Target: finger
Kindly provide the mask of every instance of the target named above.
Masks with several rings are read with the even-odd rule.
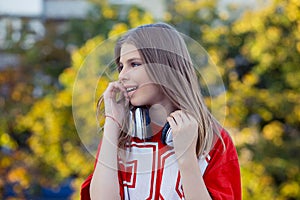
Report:
[[[187,112],[183,111],[181,115],[181,116],[184,122],[185,121],[191,121],[192,120],[192,116],[190,116]]]
[[[182,112],[181,110],[178,110],[170,114],[171,118],[172,116],[176,122],[177,126],[179,124],[182,124],[183,120],[181,115],[182,115],[181,111]]]
[[[115,96],[117,92],[123,92],[121,93],[125,95],[123,96],[128,96],[127,93],[126,88],[118,81],[114,82],[113,82],[112,86],[113,87],[112,89],[112,93],[113,91]]]
[[[192,121],[198,123],[198,122],[194,115],[188,112],[184,112],[185,116],[187,117],[189,121]]]
[[[117,80],[116,85],[121,91],[121,98],[119,99],[122,99],[123,98],[128,100],[129,98],[127,91],[124,85],[119,81],[118,82]]]
[[[190,120],[184,111],[183,110],[180,114],[180,118],[181,117],[183,123],[188,123]]]
[[[109,84],[104,94],[104,96],[108,96],[106,97],[113,99],[115,103],[117,95],[120,94],[121,98],[122,96],[128,98],[128,95],[125,87],[120,83],[116,81],[117,82],[113,82],[109,83]]]
[[[167,116],[167,120],[169,123],[171,128],[174,130],[176,129],[177,125],[174,119],[174,118],[169,116],[168,118]]]

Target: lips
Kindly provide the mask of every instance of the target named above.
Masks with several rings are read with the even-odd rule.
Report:
[[[127,93],[131,92],[137,89],[139,87],[135,86],[131,86],[133,87],[127,87],[126,89]]]
[[[127,94],[128,94],[129,98],[131,98],[135,92],[137,90],[138,86],[125,86]]]

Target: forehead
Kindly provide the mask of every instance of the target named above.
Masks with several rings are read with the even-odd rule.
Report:
[[[122,58],[123,58],[127,59],[125,58],[136,57],[140,57],[138,49],[133,45],[131,44],[126,44],[126,43],[122,45],[121,48],[120,55],[122,60]]]

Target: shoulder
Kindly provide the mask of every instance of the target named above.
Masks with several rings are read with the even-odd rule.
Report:
[[[217,170],[219,173],[219,170],[224,171],[225,168],[228,168],[230,170],[231,167],[233,171],[232,165],[235,168],[239,168],[238,157],[238,155],[235,147],[231,137],[228,132],[224,129],[223,128],[220,132],[221,138],[218,138],[215,144],[209,153],[208,158],[209,156],[209,161],[207,169],[205,174],[203,175],[210,176],[210,174],[215,174]]]
[[[218,138],[216,142],[210,152],[209,155],[211,158],[211,160],[216,160],[214,161],[218,163],[218,165],[221,165],[233,160],[238,160],[238,157],[236,149],[232,139],[228,132],[224,129],[223,128],[220,132],[220,134],[221,138]]]
[[[233,142],[230,136],[226,130],[222,129],[220,133],[221,137],[219,138],[210,152],[209,155],[210,160],[206,170],[203,176],[205,183],[210,193],[214,199],[241,199],[241,188],[240,169],[239,165],[237,152]]]

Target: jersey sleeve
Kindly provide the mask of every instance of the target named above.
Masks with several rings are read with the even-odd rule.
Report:
[[[221,135],[222,135],[225,146],[225,151],[221,140],[217,141],[214,147],[210,153],[211,159],[205,172],[203,176],[206,186],[213,200],[242,200],[241,193],[241,182],[240,169],[238,161],[238,156],[236,150],[230,137],[226,131],[222,131]]]
[[[93,173],[89,175],[86,179],[81,186],[80,195],[80,199],[83,200],[90,200],[90,185],[93,174]],[[98,146],[96,157],[96,159],[94,165],[94,170],[95,168],[97,163],[97,159],[99,155],[101,146],[101,140]]]
[[[90,183],[92,178],[92,174],[90,174],[86,179],[81,186],[80,197],[81,200],[90,200],[90,191],[89,193]]]
[[[91,180],[93,176],[93,173],[91,173],[85,180],[82,184],[81,186],[80,195],[80,200],[90,200],[90,186]],[[94,170],[96,166],[98,160],[97,159],[99,155],[101,146],[101,140],[98,146],[96,158],[94,165]],[[122,177],[120,173],[121,172],[118,172],[118,176],[119,180],[120,188],[122,188]],[[122,189],[120,189],[120,195],[121,199],[124,199],[124,193]]]

